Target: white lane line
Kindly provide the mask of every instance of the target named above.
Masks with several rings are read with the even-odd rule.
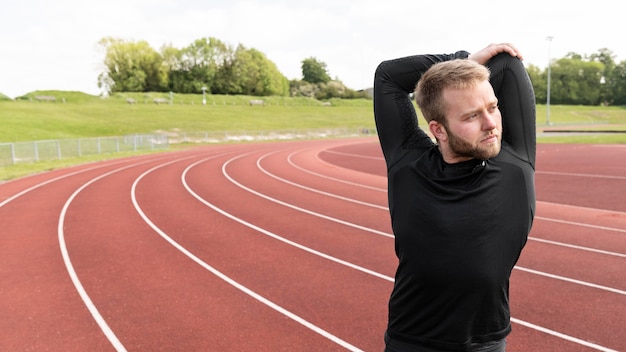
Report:
[[[306,186],[287,180],[271,173],[261,166],[261,162],[271,153],[263,156],[257,160],[257,167],[263,172],[269,176],[284,183],[312,192],[341,200],[388,211],[388,207],[356,200],[326,192]],[[575,245],[549,240],[533,237],[529,237],[529,240],[559,246],[585,251],[614,256],[626,258],[626,254],[619,253],[587,247]],[[582,226],[605,230],[621,232],[626,232],[626,230],[586,224],[581,223],[577,223],[554,219],[536,216],[535,219],[558,222],[578,226]],[[324,178],[324,175],[319,175]]]
[[[614,256],[619,257],[626,258],[626,254],[619,253],[603,250],[575,245],[560,242],[549,240],[537,238],[528,238],[535,241],[553,245],[559,246],[585,251],[606,255]]]
[[[260,158],[257,162],[257,167],[269,176],[274,178],[280,181],[306,190],[312,192],[354,203],[379,209],[383,209],[388,211],[388,207],[382,207],[378,205],[356,200],[349,198],[332,194],[287,180],[277,176],[264,169],[260,163],[267,155]],[[537,238],[532,236],[527,239],[534,241],[578,250],[620,257],[626,257],[626,254],[614,252],[587,247],[574,245],[560,242]],[[543,217],[536,216],[535,219],[557,222],[576,226],[589,227],[597,229],[620,232],[626,232],[626,230],[621,229],[567,221]],[[274,199],[268,196],[262,195],[266,199],[270,200]],[[388,234],[388,237],[393,237],[393,234]],[[316,214],[311,212],[314,216]]]
[[[88,171],[94,169],[100,168],[102,166],[99,166],[94,168],[86,170],[83,170],[60,176],[54,179],[48,180],[21,192],[18,194],[0,203],[0,207],[5,205],[9,202],[22,195],[42,186],[64,178],[69,177],[76,174]],[[512,320],[517,323],[520,324],[533,327],[538,330],[544,331],[545,332],[550,333],[550,330],[528,323],[513,318]],[[553,335],[568,339],[566,335],[561,334],[557,332],[552,332]],[[579,341],[578,343],[585,345],[589,343],[573,338],[572,339]],[[593,225],[582,224],[578,223],[572,223],[574,224],[584,226],[588,226],[593,227]],[[544,220],[548,220],[548,221],[552,220],[557,221],[559,221],[555,219],[543,218]],[[606,351],[614,351],[609,349],[600,348],[601,350]],[[614,230],[616,229],[600,227],[601,228],[609,230]],[[596,345],[592,345],[589,347],[592,347],[597,348]],[[77,281],[80,285],[80,282],[76,276]],[[338,180],[339,181],[347,183],[346,181]],[[67,254],[64,255],[64,259],[65,261],[65,257]],[[65,248],[65,252],[67,253],[67,251]],[[66,260],[69,260],[69,256],[68,259]],[[71,261],[70,264],[71,266]],[[68,271],[70,270],[69,268]]]
[[[2,202],[0,202],[0,208],[12,201],[38,188],[42,187],[46,185],[72,176],[78,174],[88,171],[86,170],[79,170],[81,171],[76,171],[69,174],[62,175],[42,182],[25,189],[18,193],[6,199]],[[92,168],[95,169],[97,168]]]
[[[535,219],[553,222],[564,224],[572,225],[576,226],[585,227],[602,230],[617,232],[626,233],[626,229],[615,228],[611,227],[602,226],[577,222],[563,220],[557,219],[538,216],[535,216]]]
[[[626,177],[622,176],[607,175],[595,174],[573,173],[560,172],[542,171],[536,171],[537,174],[541,174],[554,175],[562,176],[579,177],[596,178],[611,179],[626,180]]]
[[[279,181],[290,185],[296,187],[315,193],[349,202],[367,206],[370,207],[388,211],[388,207],[375,204],[369,203],[338,195],[316,189],[300,184],[293,182],[278,176],[266,170],[261,164],[261,163],[265,158],[274,153],[269,153],[257,159],[256,165],[258,169],[267,175]]]
[[[535,270],[526,268],[525,267],[515,266],[515,268],[521,271],[524,271],[529,273],[546,277],[563,281],[588,287],[602,290],[622,295],[626,295],[626,291],[621,290],[605,286],[595,284],[579,280],[561,276]]]
[[[292,204],[281,201],[247,187],[233,179],[226,170],[227,166],[233,161],[247,155],[245,154],[233,158],[227,161],[222,168],[223,175],[232,183],[248,192],[270,201],[284,206],[304,213],[337,223],[364,231],[387,237],[393,238],[393,235],[386,232],[366,227],[322,214],[306,209],[297,206]]]
[[[109,166],[113,166],[128,161],[124,160],[122,161],[110,164],[100,165],[72,172],[55,177],[34,185],[6,199],[0,203],[0,208],[12,201],[38,188],[42,187],[46,185],[72,176],[102,168]],[[152,160],[156,160],[159,158],[154,158]]]
[[[102,331],[109,341],[118,352],[125,352],[126,349],[102,316],[84,288],[75,270],[70,257],[65,240],[65,234],[64,230],[65,218],[70,205],[77,196],[81,192],[86,188],[97,181],[118,172],[150,162],[160,158],[152,159],[129,165],[110,171],[90,180],[75,191],[67,200],[60,214],[58,226],[58,239],[63,260],[72,282],[83,302]]]
[[[58,225],[58,238],[63,260],[72,282],[88,310],[104,334],[116,350],[121,352],[126,350],[126,349],[106,322],[84,288],[73,266],[66,246],[64,228],[65,218],[69,207],[78,194],[87,187],[97,181],[119,171],[132,167],[133,165],[129,165],[100,175],[84,184],[74,192],[66,202],[60,214]]]
[[[290,165],[297,169],[307,173],[321,178],[343,183],[359,187],[362,187],[383,192],[388,191],[382,188],[372,187],[324,175],[304,168],[294,163],[291,157],[297,153],[295,152],[288,156],[287,160]],[[539,216],[535,216],[535,219],[560,223],[603,230],[617,232],[626,233],[626,229],[623,229],[611,227],[575,222],[552,218]],[[587,209],[596,211],[601,209],[590,208],[547,202],[538,201],[537,203],[554,204],[560,206],[564,206],[581,209]],[[577,249],[591,251],[598,251],[592,248],[581,247]],[[623,254],[608,252],[606,254],[621,256],[623,256]],[[552,242],[552,244],[565,246],[569,246],[569,245],[556,242]],[[605,210],[612,213],[625,214],[622,212]],[[538,239],[530,237],[529,240],[536,240]],[[550,172],[542,172],[546,174]]]
[[[621,290],[574,279],[556,275],[540,271],[529,269],[523,267],[515,266],[514,269],[529,272],[534,274],[584,286],[607,291],[612,293],[625,294],[626,292]],[[234,159],[230,159],[223,167],[224,175],[236,185],[247,191],[266,199],[297,210],[303,209],[275,199],[266,195],[260,193],[240,184],[228,176],[224,168]],[[553,241],[550,241],[549,244],[562,246],[575,249],[598,253],[603,251],[601,251],[591,248],[576,246]],[[325,216],[319,216],[327,220],[339,222],[345,225],[350,223],[327,216],[324,215]],[[623,256],[623,254],[611,252],[607,252],[603,254],[606,254],[618,256]],[[304,210],[307,213],[318,217],[318,214],[312,211]],[[353,201],[347,198],[342,197],[342,200]],[[387,234],[387,237],[393,238],[393,234]],[[534,238],[529,236],[529,240],[537,240]],[[325,193],[324,191],[315,190],[316,192]],[[358,204],[367,205],[367,203],[360,202]],[[360,226],[356,224],[351,224],[355,227]],[[257,167],[260,167],[258,160],[257,162]],[[266,156],[262,156],[260,159],[264,158]],[[542,242],[548,242],[548,241],[539,241]]]
[[[600,345],[591,344],[583,340],[548,329],[516,318],[512,318],[512,321],[533,328],[534,326],[536,330],[562,338],[590,347],[598,349],[602,351],[613,351]],[[529,272],[536,275],[542,276],[546,276],[550,278],[592,287],[598,289],[609,289],[610,292],[619,293],[623,291],[613,289],[580,281],[567,278],[516,266],[516,269]],[[290,244],[294,242],[289,241],[285,241],[282,237],[272,234],[267,231],[236,217],[216,207],[198,196],[197,199],[206,204],[215,210],[228,217],[249,227],[283,241],[284,242]],[[319,255],[317,251],[310,249],[299,244],[296,243],[291,245],[293,245],[310,253]],[[325,254],[321,253],[323,257],[344,265],[342,260],[335,260],[331,259]],[[225,165],[233,160],[232,159],[223,165],[223,171],[225,174]],[[387,281],[394,281],[392,277],[387,277]],[[383,274],[380,274],[373,272],[379,277]],[[347,265],[351,267],[353,265]]]
[[[358,158],[368,159],[375,160],[379,160],[384,161],[384,157],[380,156],[373,156],[358,154],[343,152],[336,151],[331,149],[327,149],[322,152],[325,152],[331,154],[346,156]]]
[[[626,295],[626,291],[578,280],[526,268],[515,265],[515,269],[554,279],[607,291],[623,295]],[[372,204],[359,201],[344,197],[331,194],[292,182],[273,175],[268,172],[262,167],[260,163],[267,155],[265,155],[257,159],[257,167],[265,173],[281,181],[291,185],[305,189],[309,191],[336,198],[342,200],[352,202],[363,205],[379,208],[379,206]],[[554,245],[580,250],[615,256],[622,257],[626,257],[626,254],[604,251],[586,247],[578,246],[552,241],[529,237],[529,240],[533,240]],[[273,198],[265,195],[261,195],[257,192],[253,191],[246,187],[240,186],[241,187],[263,197],[264,199],[273,200]],[[280,204],[285,205],[286,203],[278,201]],[[544,220],[551,220],[546,218],[540,218]],[[389,237],[393,237],[393,235],[389,233]],[[585,223],[578,226],[586,225]],[[616,231],[620,229],[612,229]],[[286,206],[292,207],[287,204]]]
[[[357,352],[362,350],[337,337],[273,302],[241,284],[208,264],[174,240],[151,221],[141,208],[136,199],[136,188],[141,179],[162,166],[157,166],[145,172],[137,178],[133,184],[131,191],[131,198],[136,210],[144,220],[156,233],[189,258],[213,274],[244,293],[289,318],[297,322],[322,336],[347,349]],[[191,189],[186,180],[188,171],[198,164],[214,158],[203,159],[188,166],[181,175],[181,181],[186,190],[194,197],[204,204],[210,207],[220,213],[237,221],[238,219],[226,213],[203,199]],[[255,228],[261,230],[263,229]]]
[[[306,173],[325,179],[362,188],[383,192],[387,192],[387,189],[383,188],[365,185],[349,181],[342,179],[336,178],[318,173],[304,168],[298,165],[292,160],[294,155],[298,153],[293,151],[288,157],[288,163],[295,168]]]
[[[537,275],[581,285],[624,295],[626,292],[621,290],[569,278],[538,271],[522,267],[516,266],[515,269],[528,272]],[[536,326],[538,330],[563,338],[591,347],[604,351],[613,351],[604,347],[586,342],[586,341],[547,329],[518,319],[513,319],[518,323],[528,326]],[[584,250],[612,255],[622,256],[618,253],[597,250],[590,248],[582,247],[578,246],[574,246],[553,241],[543,241],[555,245],[561,245],[577,249]],[[265,155],[258,159],[257,160],[257,167],[262,171],[271,176],[260,164],[260,160],[264,159],[268,155]],[[328,193],[305,186],[301,187],[305,189],[322,194],[326,194]],[[353,201],[360,204],[367,205],[362,202],[338,196],[336,198],[349,201]],[[252,193],[259,195],[264,198],[271,200],[274,198],[263,195],[253,190]],[[290,181],[287,181],[288,184],[297,185]],[[545,220],[552,220],[547,218],[542,218]],[[242,188],[249,190],[246,186]],[[540,241],[539,239],[529,238]],[[235,184],[240,185],[239,183],[235,182]],[[323,174],[322,177],[326,178]]]
[[[393,278],[388,276],[360,266],[351,263],[332,256],[305,246],[293,241],[287,239],[260,227],[246,221],[218,207],[201,197],[196,193],[184,182],[185,187],[194,197],[207,206],[219,213],[243,225],[263,234],[287,244],[318,256],[367,274],[378,277],[387,281],[394,282]],[[188,168],[190,169],[203,161],[199,161]]]
[[[596,344],[577,338],[552,330],[524,321],[515,318],[511,318],[512,323],[513,322],[544,333],[575,343],[601,351],[606,352],[618,352],[618,351]]]
[[[623,212],[615,210],[611,210],[595,208],[587,207],[586,206],[574,205],[557,203],[546,201],[538,201],[537,203],[545,204],[546,205],[566,208],[570,208],[578,210],[584,210],[595,211],[595,212],[599,211],[617,215],[620,216],[626,215],[626,212]]]

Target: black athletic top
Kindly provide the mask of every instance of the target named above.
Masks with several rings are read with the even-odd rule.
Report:
[[[526,71],[520,60],[507,54],[501,54],[491,59],[487,65],[491,72],[490,81],[499,100],[498,104],[502,115],[503,131],[502,149],[499,155],[489,160],[471,160],[453,164],[445,163],[438,148],[424,131],[418,127],[415,108],[409,96],[423,73],[435,62],[467,58],[468,52],[461,51],[451,55],[420,55],[382,62],[376,70],[374,89],[374,109],[377,129],[388,172],[388,197],[396,251],[399,261],[389,305],[388,337],[429,350],[470,351],[472,344],[501,340],[510,333],[509,276],[527,240],[535,211],[534,170],[536,149],[534,92]]]

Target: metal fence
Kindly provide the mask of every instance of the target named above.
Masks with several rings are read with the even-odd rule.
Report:
[[[186,144],[190,143],[201,144],[285,140],[337,138],[348,138],[376,134],[375,130],[364,128],[338,128],[336,129],[282,130],[274,131],[251,131],[175,132],[145,135],[131,135],[120,137],[108,137],[73,139],[35,141],[31,142],[0,143],[0,167],[24,163],[31,163],[50,160],[57,160],[92,155],[151,150],[167,150],[171,144]]]
[[[315,139],[334,138],[345,138],[356,137],[375,134],[375,130],[364,128],[335,128],[331,129],[284,130],[258,131],[222,131],[200,132],[180,132],[167,134],[170,144],[193,143],[220,143],[243,142],[266,141],[289,140]]]
[[[169,143],[166,135],[160,134],[152,135],[131,135],[120,137],[107,137],[72,139],[48,140],[28,142],[0,143],[0,167],[9,165],[13,165],[23,163],[32,163],[42,161],[55,160],[102,154],[112,154],[122,152],[129,152],[147,150],[157,150],[169,148]]]

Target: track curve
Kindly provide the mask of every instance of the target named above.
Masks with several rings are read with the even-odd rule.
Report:
[[[0,219],[3,225],[0,250],[0,350],[126,351],[134,350],[377,351],[383,350],[387,298],[391,291],[396,262],[387,206],[384,162],[375,138],[223,145],[117,160],[44,173],[0,184]],[[626,321],[626,202],[622,199],[626,184],[626,166],[615,164],[614,160],[626,160],[626,148],[618,146],[539,145],[537,168],[537,217],[527,245],[512,276],[511,295],[513,326],[508,351],[626,351],[622,334]]]

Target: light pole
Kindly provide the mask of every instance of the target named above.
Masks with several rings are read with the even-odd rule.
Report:
[[[548,42],[548,66],[547,71],[548,69],[547,78],[547,90],[546,111],[546,122],[548,126],[551,125],[550,118],[550,102],[551,74],[551,63],[550,50],[551,44],[553,37],[549,35],[546,39]]]

